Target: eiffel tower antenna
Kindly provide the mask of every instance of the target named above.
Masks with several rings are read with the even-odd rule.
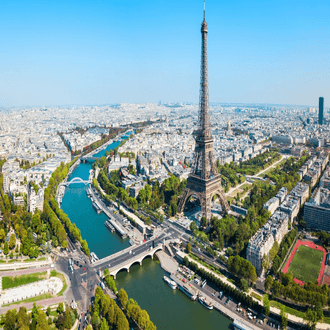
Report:
[[[199,199],[203,215],[210,221],[211,215],[211,203],[213,196],[218,195],[224,212],[229,213],[230,209],[223,192],[221,184],[221,178],[216,168],[213,149],[213,140],[210,127],[209,94],[208,83],[208,67],[207,42],[208,26],[205,19],[205,0],[204,1],[204,18],[201,27],[202,40],[201,51],[200,85],[199,100],[198,125],[194,156],[194,163],[192,166],[192,170],[187,180],[187,186],[180,200],[178,207],[179,214],[183,212],[185,204],[188,198],[193,195]]]
[[[205,0],[204,1],[204,22],[205,20]]]

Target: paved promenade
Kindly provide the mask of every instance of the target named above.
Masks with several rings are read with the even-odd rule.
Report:
[[[45,266],[45,267],[29,269],[16,270],[6,271],[1,271],[0,274],[1,277],[14,276],[18,276],[23,275],[36,273],[43,272],[54,269],[48,266]]]
[[[162,268],[169,273],[175,273],[179,266],[179,265],[173,258],[168,255],[163,251],[157,251],[156,254],[160,262]]]
[[[31,268],[47,266],[51,265],[53,262],[50,257],[46,260],[42,261],[22,262],[8,263],[0,263],[0,271],[21,269],[22,268]]]
[[[49,306],[56,305],[60,303],[60,302],[64,302],[64,297],[62,296],[58,297],[43,300],[37,301],[36,302],[37,306],[41,306],[42,308],[46,308]],[[2,314],[6,313],[7,310],[15,309],[18,311],[20,307],[25,307],[28,309],[26,310],[31,310],[34,302],[29,302],[27,303],[22,303],[8,306],[2,307],[0,309],[0,314]]]

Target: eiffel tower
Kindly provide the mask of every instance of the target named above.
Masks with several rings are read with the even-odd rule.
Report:
[[[204,17],[201,28],[202,39],[201,62],[200,92],[199,101],[199,110],[198,127],[194,155],[194,162],[192,166],[192,171],[187,180],[187,186],[179,202],[178,208],[178,212],[182,213],[187,200],[193,195],[199,199],[201,205],[202,213],[206,218],[209,224],[211,216],[211,203],[213,196],[218,195],[224,212],[229,213],[230,208],[225,198],[221,184],[221,176],[217,171],[214,158],[213,139],[211,134],[210,125],[209,99],[208,82],[207,47],[207,38],[208,28],[205,19],[205,1],[204,3]]]

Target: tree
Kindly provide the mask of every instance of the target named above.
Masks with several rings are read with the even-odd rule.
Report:
[[[36,326],[36,330],[50,330],[50,328],[46,318],[46,314],[42,311],[40,311],[37,318]]]
[[[72,329],[71,328],[73,324],[72,325],[72,320],[69,309],[67,307],[64,315],[65,318],[64,323],[64,327],[68,329]]]
[[[281,320],[281,327],[282,329],[286,329],[287,328],[288,320],[288,316],[286,312],[285,314],[284,306],[281,306],[281,310],[280,314]]]
[[[262,267],[264,271],[267,271],[269,267],[269,260],[267,255],[265,253],[262,260]]]
[[[4,253],[6,256],[9,252],[8,242],[5,242],[4,247]]]
[[[81,243],[82,249],[85,254],[89,257],[90,256],[90,252],[87,241],[85,240],[84,239]]]
[[[3,228],[1,228],[0,231],[0,241],[3,242],[6,236],[6,234]]]
[[[16,321],[16,311],[15,309],[13,310],[8,310],[6,313],[5,317],[4,330],[14,330],[17,328],[15,327]]]
[[[128,296],[126,292],[122,287],[119,291],[118,296],[118,298],[123,308],[126,308],[126,306],[128,302]]]
[[[248,282],[244,279],[241,279],[240,282],[240,287],[244,292],[248,292],[249,288],[248,286]]]
[[[183,260],[184,265],[187,267],[189,266],[189,260],[186,255]]]
[[[58,240],[54,235],[52,238],[52,245],[56,248],[58,245]]]
[[[310,309],[309,308],[305,314],[304,319],[306,322],[309,329],[314,330],[315,330],[318,319],[317,314],[317,312]]]
[[[109,327],[106,319],[104,317],[101,321],[100,328],[100,330],[109,330]]]
[[[233,254],[233,249],[230,247],[228,247],[226,251],[229,256],[232,256]]]
[[[271,289],[273,285],[273,280],[272,276],[268,275],[265,281],[265,290],[267,291]]]
[[[63,314],[64,312],[64,307],[62,302],[58,304],[58,306],[57,310],[58,314]]]
[[[322,305],[319,301],[314,308],[314,309],[317,314],[318,321],[319,321],[323,320],[324,316],[322,308]]]
[[[9,243],[9,248],[12,249],[15,247],[16,243],[16,238],[15,234],[13,234],[10,236]]]
[[[205,216],[202,216],[201,219],[201,227],[206,227],[207,225],[207,220]]]
[[[47,315],[50,316],[51,310],[50,306],[48,306],[47,309]]]
[[[31,219],[32,224],[32,228],[35,233],[40,233],[41,226],[41,222],[40,215],[39,213],[35,213],[32,217],[32,221]]]
[[[268,316],[270,312],[270,306],[269,297],[266,293],[263,297],[263,304],[265,315]]]
[[[21,330],[29,330],[29,322],[30,324],[29,318],[27,314],[27,311],[25,307],[20,307],[19,311],[17,315],[17,328]]]
[[[187,252],[187,253],[191,253],[191,243],[189,243],[191,242],[187,243],[187,248],[186,246]]]
[[[31,314],[32,318],[33,319],[37,319],[38,315],[39,315],[40,309],[36,304],[37,303],[33,303],[33,306]]]
[[[112,276],[109,275],[109,273],[107,275],[106,274],[104,280],[109,288],[115,293],[117,292],[117,288],[116,287],[115,282]],[[109,272],[108,270],[107,268],[108,273]]]
[[[198,229],[198,228],[195,222],[196,221],[192,221],[190,224],[190,229],[192,232],[196,232],[194,231]]]

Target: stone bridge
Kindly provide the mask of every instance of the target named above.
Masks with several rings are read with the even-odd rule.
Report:
[[[115,279],[118,272],[122,270],[129,272],[130,267],[134,264],[138,264],[142,265],[143,260],[148,257],[153,258],[155,253],[159,251],[163,250],[163,244],[159,243],[154,247],[150,246],[150,242],[145,244],[144,244],[135,248],[129,249],[124,249],[125,253],[120,254],[112,259],[105,258],[98,261],[93,264],[94,268],[102,270],[108,268],[111,276],[112,275]]]
[[[130,268],[133,264],[138,264],[142,265],[142,261],[146,258],[149,257],[153,258],[155,253],[158,251],[164,250],[163,249],[162,245],[160,245],[144,253],[136,256],[134,254],[133,257],[129,259],[125,262],[121,264],[112,267],[111,264],[109,270],[111,275],[116,279],[116,276],[118,272],[122,270],[126,270],[128,273]]]

